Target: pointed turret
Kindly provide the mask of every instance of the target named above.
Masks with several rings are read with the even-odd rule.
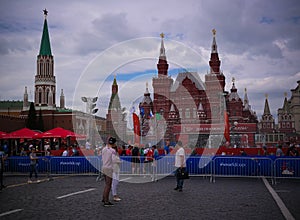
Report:
[[[214,29],[212,30],[213,36],[213,37],[211,49],[211,54],[209,63],[210,69],[209,73],[205,75],[205,80],[207,88],[208,93],[212,92],[212,94],[218,94],[217,90],[223,93],[225,88],[225,77],[221,71],[220,70],[221,61],[220,60],[218,54],[216,39],[216,30]]]
[[[202,103],[200,102],[198,106],[198,108],[197,113],[200,120],[202,120],[206,119],[206,114],[203,107]]]
[[[266,99],[265,100],[264,111],[263,115],[270,115],[270,110],[268,100],[268,95],[267,94],[265,95]]]
[[[48,12],[45,8],[44,11],[43,9],[45,17],[44,21],[43,32],[41,42],[39,55],[47,55],[51,56],[52,55],[51,50],[49,34],[48,30],[47,19]]]
[[[211,57],[209,63],[211,70],[210,68],[210,72],[216,74],[220,74],[220,67],[221,61],[219,60],[217,48],[216,37],[216,30],[214,29],[212,30],[213,34],[213,40],[211,50]]]
[[[170,112],[175,112],[175,109],[174,104],[171,104]]]
[[[177,118],[178,120],[178,116],[177,114],[173,103],[172,103],[170,108],[168,116],[168,120],[172,123],[176,122]]]
[[[229,101],[235,100],[236,101],[240,100],[240,98],[237,92],[237,88],[235,86],[235,79],[233,76],[232,81],[232,87],[230,91],[232,92],[229,94]]]
[[[39,53],[37,57],[37,72],[35,76],[35,98],[34,100],[35,106],[38,106],[42,108],[42,110],[47,109],[52,109],[56,106],[55,101],[56,103],[56,80],[54,74],[54,59],[51,51],[50,40],[48,31],[47,18],[48,12],[45,8],[44,13],[44,17],[45,15],[44,22],[43,31],[41,40],[40,49]],[[49,95],[50,90],[53,95],[50,102]]]
[[[116,76],[115,74],[112,86],[112,92],[110,101],[109,105],[109,109],[119,111],[121,108],[121,106],[118,94],[118,86],[116,78]]]
[[[148,87],[148,83],[146,83],[146,90],[144,94],[144,97],[142,103],[148,104],[152,103],[152,99],[151,99]]]
[[[116,76],[115,74],[112,85],[112,92],[109,103],[108,110],[106,117],[106,132],[108,136],[112,136],[117,137],[117,139],[125,140],[126,130],[126,126],[127,122],[125,118],[126,116],[126,109],[121,107],[121,104],[120,99],[118,93],[118,86]]]
[[[215,35],[216,37],[216,30],[214,29],[212,30],[213,34],[213,40],[212,44],[211,53],[218,53],[217,48],[216,39]]]
[[[266,97],[265,101],[264,112],[262,116],[262,118],[259,124],[259,127],[260,133],[273,133],[275,130],[275,120],[273,116],[271,114],[268,101],[268,96],[266,93],[265,97]],[[265,140],[264,141],[265,143]]]
[[[166,56],[165,52],[164,41],[163,42],[164,35],[162,32],[160,36],[161,36],[161,43],[160,54],[159,58],[161,59],[165,59],[166,61]]]
[[[27,86],[25,86],[25,90],[23,100],[23,110],[26,110],[27,109],[29,105],[28,98]]]
[[[139,107],[141,114],[142,118],[147,119],[151,117],[151,111],[153,114],[153,103],[151,98],[150,95],[148,88],[148,83],[146,83],[146,90],[144,94],[144,98],[143,99],[141,103],[140,101]]]
[[[244,110],[250,110],[250,108],[251,108],[249,104],[249,100],[247,94],[247,90],[246,87],[244,91],[245,91],[244,98]]]
[[[116,76],[115,74],[112,86],[112,94],[114,94],[118,93],[118,86],[116,78]]]
[[[158,70],[158,76],[167,76],[168,74],[168,66],[169,66],[167,62],[166,53],[165,55],[164,39],[163,41],[164,37],[164,34],[162,33],[160,34],[161,38],[161,43],[159,59],[157,66]]]
[[[287,98],[287,94],[285,91],[284,95],[285,97],[283,106],[283,110],[285,113],[289,113],[289,106]]]
[[[61,89],[60,102],[60,108],[63,109],[65,108],[65,95],[64,97],[63,89]]]

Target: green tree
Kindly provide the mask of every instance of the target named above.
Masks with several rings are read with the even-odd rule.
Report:
[[[27,119],[26,122],[26,127],[30,129],[35,130],[37,129],[37,120],[36,111],[34,105],[33,101],[32,103],[31,101],[30,106]]]

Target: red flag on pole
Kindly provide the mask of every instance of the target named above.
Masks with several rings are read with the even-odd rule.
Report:
[[[134,134],[134,139],[135,143],[140,144],[140,124],[138,115],[135,113],[133,113],[133,118]]]
[[[227,111],[224,111],[224,124],[225,122],[224,136],[226,140],[226,141],[230,142],[230,130],[229,119]]]

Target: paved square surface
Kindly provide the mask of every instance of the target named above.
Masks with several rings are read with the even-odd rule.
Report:
[[[9,176],[4,179],[7,186],[0,194],[0,219],[7,219],[173,219],[285,219],[275,201],[262,180],[254,178],[217,178],[215,183],[210,183],[209,178],[193,177],[185,181],[183,193],[173,190],[175,183],[175,177],[167,177],[156,182],[138,184],[123,182],[119,183],[119,193],[122,200],[111,207],[103,207],[101,201],[104,181],[96,182],[96,176],[63,176],[57,177],[52,181],[44,181],[38,184],[26,184],[27,176]],[[295,219],[300,219],[299,205],[300,201],[300,180],[279,180],[277,185],[272,186],[289,210]]]

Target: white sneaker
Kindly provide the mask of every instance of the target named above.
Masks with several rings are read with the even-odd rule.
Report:
[[[121,201],[121,198],[117,197],[114,197],[113,200],[117,202]]]

